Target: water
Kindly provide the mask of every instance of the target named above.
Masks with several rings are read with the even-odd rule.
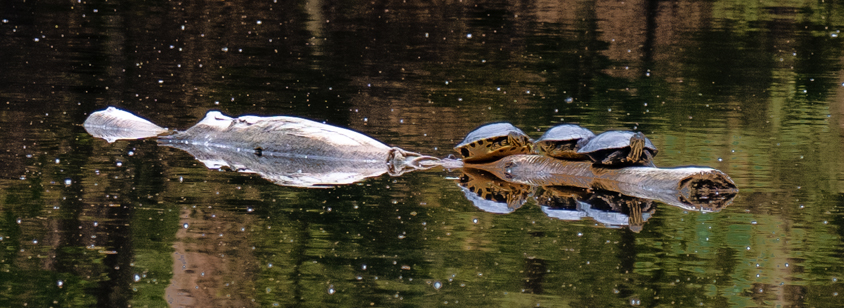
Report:
[[[835,306],[842,291],[842,163],[842,42],[838,32],[844,25],[843,9],[836,3],[748,3],[731,1],[519,2],[380,3],[337,1],[264,1],[240,5],[217,1],[193,3],[41,1],[3,4],[0,14],[0,142],[0,306],[274,306],[390,306],[394,305],[525,306],[758,306],[781,305]],[[437,169],[394,177],[383,176],[347,186],[315,190],[274,185],[256,175],[211,170],[185,152],[146,140],[109,143],[89,136],[81,126],[88,113],[115,105],[169,128],[187,129],[213,109],[229,114],[293,115],[357,130],[393,146],[443,158],[471,130],[486,122],[509,121],[535,138],[559,122],[576,122],[597,132],[613,129],[640,130],[661,150],[655,159],[658,166],[706,165],[727,172],[742,190],[731,205],[715,213],[701,213],[659,204],[637,234],[628,228],[611,228],[593,219],[565,220],[549,217],[533,200],[505,215],[482,211],[466,198],[458,184],[461,172]]]

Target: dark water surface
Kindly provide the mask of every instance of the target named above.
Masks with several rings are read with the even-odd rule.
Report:
[[[835,306],[844,294],[844,210],[842,143],[844,41],[844,7],[838,2],[655,1],[97,1],[0,1],[0,210],[0,306],[196,307],[311,306],[594,306]],[[327,189],[280,187],[256,175],[210,170],[186,152],[157,145],[154,140],[107,142],[89,136],[80,125],[89,113],[116,105],[169,128],[187,129],[213,109],[232,115],[293,115],[354,129],[394,146],[443,158],[471,130],[486,122],[508,121],[537,138],[549,127],[562,122],[577,122],[595,131],[619,129],[644,131],[659,149],[657,166],[703,165],[728,173],[741,190],[731,206],[714,213],[700,213],[658,203],[638,233],[627,227],[609,228],[593,218],[571,221],[548,217],[533,199],[508,215],[485,212],[465,197],[458,183],[461,172],[436,169]]]

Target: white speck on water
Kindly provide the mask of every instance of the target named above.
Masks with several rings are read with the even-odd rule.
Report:
[[[750,246],[746,246],[746,250],[750,251],[749,250],[752,248]]]
[[[98,13],[98,9],[93,9],[94,14],[95,13]]]
[[[364,263],[361,267],[362,270],[367,270],[367,265],[365,264]]]
[[[4,24],[9,22],[8,19],[2,19],[2,23],[4,23]]]
[[[583,235],[583,233],[579,232],[577,234],[578,237],[582,237]]]
[[[442,283],[438,281],[436,281],[433,283],[433,287],[438,290],[442,287]]]
[[[34,42],[38,42],[41,40],[38,38],[34,38],[34,40],[33,38]]]
[[[96,227],[98,226],[98,222],[94,221],[96,222],[93,222],[93,226]]]
[[[122,163],[121,161],[117,161],[116,164],[117,167],[122,167]]]
[[[158,80],[159,85],[160,84],[163,84],[164,82],[164,80],[160,80],[162,79]]]
[[[184,223],[183,226],[184,229],[186,229],[190,226],[189,225],[188,223]]]
[[[330,285],[327,292],[328,292],[329,295],[331,295],[335,294],[336,290],[335,290],[333,285]]]
[[[247,209],[247,213],[248,212],[250,213],[254,211],[254,209],[250,207],[248,207]]]
[[[134,282],[136,282],[140,281],[141,278],[140,275],[136,274],[134,274]]]
[[[469,39],[473,38],[472,37],[472,35],[473,34],[470,33],[466,34],[466,38]]]
[[[56,164],[59,164],[60,163],[60,159],[58,158],[56,158],[55,161]]]
[[[34,244],[38,244],[38,240],[37,239],[33,239],[32,242]]]
[[[474,218],[473,221],[473,223],[477,224],[479,222],[478,218]]]
[[[753,225],[756,225],[757,223],[757,221],[751,221],[752,226]]]
[[[268,263],[267,268],[272,268],[273,266],[273,264],[272,263]]]
[[[228,52],[228,47],[223,47],[221,50],[224,52]]]
[[[262,23],[262,21],[261,20],[257,20],[256,23],[256,24],[261,25]]]
[[[426,38],[430,37],[429,36],[429,33],[425,33],[424,36]]]
[[[461,102],[463,101],[463,98],[458,98],[458,101]]]
[[[449,81],[445,81],[445,85],[448,85],[449,83]]]
[[[72,180],[69,178],[67,179],[65,179],[64,182],[65,185],[68,186],[72,184]]]
[[[571,97],[567,97],[565,100],[566,103],[571,103],[573,102],[573,98]]]
[[[181,25],[181,30],[185,30],[185,25]]]
[[[183,177],[180,176],[179,178],[179,182],[182,183],[183,183],[184,180]]]
[[[723,160],[723,159],[719,157],[717,160],[720,162],[724,161]]]
[[[62,288],[64,284],[65,283],[61,280],[58,280],[57,282],[57,286],[60,288]]]

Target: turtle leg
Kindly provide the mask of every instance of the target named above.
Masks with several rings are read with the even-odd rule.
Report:
[[[617,160],[618,157],[623,155],[623,151],[617,150],[606,156],[601,162],[602,165],[611,165],[614,160]]]

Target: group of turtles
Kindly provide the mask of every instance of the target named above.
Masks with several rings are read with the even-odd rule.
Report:
[[[463,157],[463,161],[467,163],[482,163],[494,161],[503,157],[516,154],[540,154],[564,160],[591,160],[596,165],[602,167],[653,166],[652,158],[656,155],[658,151],[651,141],[640,132],[626,131],[609,131],[596,135],[590,130],[574,124],[563,124],[551,128],[541,137],[534,141],[521,130],[509,123],[493,123],[484,125],[469,133],[465,139],[454,148]]]

